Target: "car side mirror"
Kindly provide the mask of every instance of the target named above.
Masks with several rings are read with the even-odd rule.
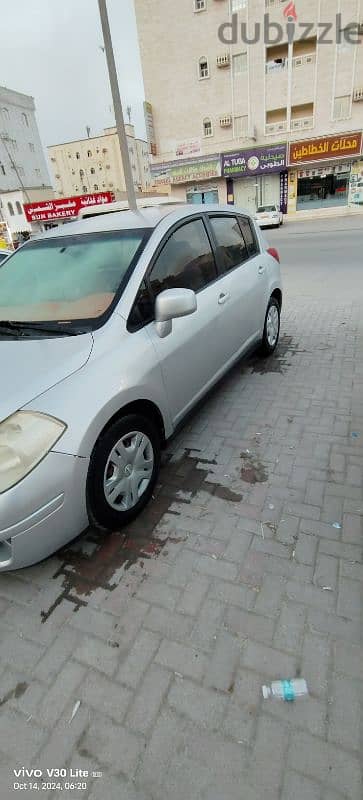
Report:
[[[160,338],[164,338],[170,334],[172,330],[172,320],[179,317],[183,317],[194,313],[197,309],[197,299],[194,291],[182,288],[176,288],[174,289],[168,289],[162,292],[157,296],[155,306],[155,321],[157,334]]]

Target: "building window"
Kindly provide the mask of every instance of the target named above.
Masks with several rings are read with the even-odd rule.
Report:
[[[247,7],[247,0],[232,0],[232,13],[234,13],[238,11]]]
[[[338,97],[334,99],[333,120],[339,120],[349,118],[351,115],[351,94],[346,96]]]
[[[80,169],[79,172],[80,177],[82,178],[84,175],[84,170],[82,169]]]
[[[83,186],[82,189],[83,193],[87,193],[88,191],[88,190],[87,186]]]
[[[90,170],[91,174],[95,174],[95,168],[92,167]]]
[[[16,207],[17,213],[21,215],[22,213],[22,209],[21,205],[19,201],[16,201]]]
[[[89,158],[92,157],[92,152],[93,151],[89,150],[87,151],[87,155]]]
[[[247,72],[247,52],[243,52],[233,56],[232,64],[233,62],[233,76],[237,76]]]
[[[199,78],[200,80],[209,78],[209,70],[208,59],[205,57],[201,57],[199,60],[198,66],[199,70]]]
[[[76,159],[79,160],[80,158],[80,153],[78,152],[76,152]]]
[[[194,11],[197,12],[206,10],[206,0],[194,0]]]
[[[29,144],[29,148],[31,152],[35,152],[35,148],[34,144],[30,142]]]
[[[94,184],[94,191],[98,191],[99,188],[97,184]]]
[[[8,209],[10,216],[14,216],[14,211],[13,206],[11,202],[8,202]]]
[[[5,108],[2,108],[2,116],[4,120],[9,120],[10,118],[9,112],[7,108],[3,107]]]
[[[210,118],[207,118],[203,120],[203,134],[205,138],[207,138],[213,136],[213,129],[212,122]]]
[[[247,135],[248,125],[248,116],[236,116],[234,119],[234,136],[238,138],[238,137],[242,137]]]
[[[29,123],[27,115],[23,112],[21,116],[23,125],[26,125],[24,126],[29,127]]]

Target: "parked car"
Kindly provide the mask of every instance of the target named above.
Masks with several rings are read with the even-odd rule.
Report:
[[[138,515],[152,496],[157,478],[162,447],[197,402],[248,348],[260,346],[265,354],[273,353],[279,338],[282,291],[278,253],[267,244],[248,213],[226,206],[164,206],[102,215],[52,230],[22,246],[0,269],[0,371],[3,390],[0,394],[0,571],[23,567],[42,559],[79,534],[90,522],[106,529],[118,529]]]
[[[7,258],[11,255],[12,251],[9,251],[4,249],[0,249],[0,264]]]
[[[260,227],[260,228],[273,227],[278,227],[283,225],[283,214],[280,210],[278,205],[272,204],[274,205],[267,205],[258,207],[255,219]]]

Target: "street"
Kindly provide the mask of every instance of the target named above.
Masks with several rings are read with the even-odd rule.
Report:
[[[282,327],[279,348],[270,360],[254,354],[238,363],[168,446],[153,503],[125,532],[106,535],[92,528],[50,559],[25,570],[0,575],[0,593],[2,668],[0,675],[1,800],[15,797],[14,783],[27,783],[24,797],[102,800],[358,800],[362,797],[360,728],[363,672],[361,635],[363,436],[363,228],[360,216],[290,223],[265,235],[281,255],[284,285]],[[294,677],[306,679],[310,695],[289,703],[262,697],[262,685]],[[22,773],[22,768],[42,771],[42,777]]]

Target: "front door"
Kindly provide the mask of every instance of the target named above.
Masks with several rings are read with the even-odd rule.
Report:
[[[154,300],[160,292],[170,288],[190,288],[197,294],[197,311],[189,316],[173,320],[171,333],[164,340],[158,336],[154,322],[150,323],[146,329],[155,348],[161,367],[173,424],[176,425],[213,382],[224,363],[223,338],[220,297],[224,290],[225,277],[218,278],[215,260],[203,218],[194,218],[173,231],[162,248],[147,278],[146,282]]]

